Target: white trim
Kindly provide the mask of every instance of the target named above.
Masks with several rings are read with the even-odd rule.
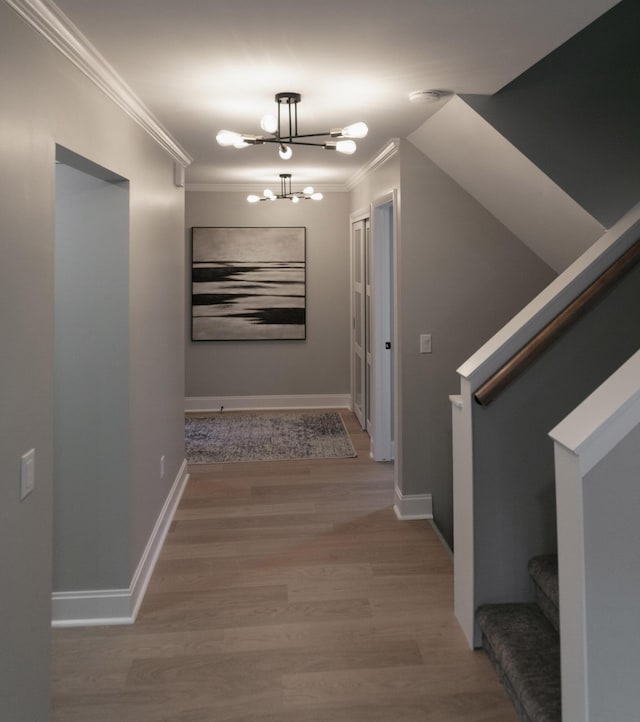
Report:
[[[370,205],[365,208],[350,213],[350,228],[353,223],[370,218]]]
[[[371,251],[371,312],[372,316],[371,331],[371,369],[372,383],[370,417],[374,423],[370,438],[375,461],[386,461],[395,458],[391,440],[394,435],[392,405],[393,399],[398,392],[395,375],[392,370],[397,368],[395,328],[393,323],[395,299],[394,289],[397,285],[397,271],[393,263],[394,249],[397,242],[396,226],[397,204],[397,193],[395,189],[375,199],[371,205],[371,242],[369,247]],[[386,341],[392,345],[390,349],[385,348]]]
[[[475,594],[475,532],[473,470],[473,420],[471,383],[462,377],[460,381],[461,394],[450,396],[452,420],[453,518],[454,580],[454,613],[471,648],[480,646],[481,641],[475,620],[476,599]]]
[[[554,447],[556,502],[559,584],[561,591],[559,600],[561,659],[561,686],[563,718],[571,720],[589,722],[587,651],[588,647],[586,617],[586,598],[584,504],[582,477],[579,456],[556,441]]]
[[[111,589],[52,593],[52,627],[61,627],[115,625],[132,624],[136,618],[172,520],[189,477],[186,459],[182,464],[157,520],[128,589]]]
[[[142,128],[179,163],[185,167],[189,165],[193,159],[177,142],[153,115],[134,92],[87,38],[56,5],[48,0],[4,0],[8,5],[70,61],[105,94]]]
[[[226,410],[271,410],[288,409],[351,408],[351,398],[349,394],[329,394],[319,395],[309,394],[305,395],[289,395],[209,397],[185,397],[185,412],[220,411],[222,407]]]
[[[403,520],[433,519],[432,506],[432,494],[404,495],[396,485],[394,492],[394,510],[398,519]]]
[[[372,173],[397,154],[399,147],[400,140],[397,138],[393,138],[371,159],[367,163],[354,173],[347,183],[348,190],[352,190],[365,179],[368,175]]]

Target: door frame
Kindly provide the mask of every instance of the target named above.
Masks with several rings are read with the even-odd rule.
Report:
[[[350,214],[349,236],[350,252],[350,275],[349,279],[350,299],[350,345],[349,349],[350,363],[350,375],[351,409],[356,416],[363,429],[367,428],[366,389],[365,375],[366,371],[366,342],[364,338],[365,321],[364,314],[362,314],[361,323],[362,327],[361,332],[363,336],[362,343],[361,384],[362,408],[358,409],[355,401],[356,395],[355,350],[356,343],[355,339],[356,323],[355,292],[354,283],[356,263],[354,241],[354,224],[364,221],[370,221],[370,211],[368,208]],[[365,288],[365,265],[364,254],[366,250],[366,242],[364,235],[361,244],[362,261],[361,265],[362,287]],[[363,305],[366,309],[366,304],[364,300]]]
[[[397,192],[393,190],[375,199],[371,205],[371,251],[372,298],[371,307],[372,391],[371,395],[373,428],[370,433],[372,457],[377,461],[388,461],[395,459],[395,424],[394,403],[397,396],[397,349],[396,296],[397,284],[395,280],[396,271],[397,207]],[[392,346],[386,349],[387,342]]]
[[[351,330],[350,360],[352,407],[355,390],[354,355],[354,291],[353,284],[355,259],[352,234],[353,224],[369,218],[372,256],[369,260],[371,271],[372,294],[371,305],[372,322],[369,326],[371,330],[372,373],[370,401],[372,406],[370,411],[365,410],[365,419],[368,414],[373,422],[368,430],[371,441],[371,457],[377,461],[389,461],[395,459],[398,421],[399,388],[398,307],[397,259],[398,255],[398,193],[395,189],[375,198],[368,208],[350,213],[350,296]],[[391,349],[385,349],[385,342],[391,342]]]

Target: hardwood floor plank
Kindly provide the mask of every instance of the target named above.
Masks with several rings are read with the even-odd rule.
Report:
[[[428,521],[399,522],[393,511],[393,463],[376,464],[369,458],[369,439],[350,412],[341,412],[359,456],[351,459],[190,466],[191,476],[161,552],[135,625],[125,626],[54,629],[52,722],[516,722],[516,714],[484,654],[469,650],[453,612],[452,558]]]
[[[385,668],[423,663],[419,646],[413,641],[389,641],[384,644],[379,644],[358,648],[323,647],[319,649],[295,647],[281,650],[276,656],[269,650],[229,653],[184,655],[173,658],[164,657],[160,659],[153,657],[134,659],[125,682],[128,686],[165,685],[218,685],[222,691],[237,685],[279,685],[281,675],[287,673],[314,672],[334,670]]]
[[[494,672],[485,655],[469,651],[464,654],[456,651],[448,654],[438,653],[437,658],[427,657],[422,665],[376,669],[347,670],[284,674],[282,678],[284,707],[304,707],[332,700],[334,704],[349,705],[375,701],[402,704],[409,698],[423,702],[433,694],[457,696],[482,691]],[[426,682],[437,673],[437,686]]]
[[[139,631],[146,631],[149,627],[168,628],[175,630],[192,630],[200,628],[211,629],[261,624],[268,625],[287,620],[292,622],[301,621],[313,621],[318,623],[336,618],[345,619],[359,619],[372,614],[368,599],[354,599],[289,603],[283,602],[248,602],[225,605],[218,604],[215,594],[210,596],[206,593],[180,593],[181,603],[163,600],[166,594],[150,595],[151,599],[143,618],[135,625]],[[158,610],[154,609],[156,603],[155,596],[159,597],[158,603],[163,606]],[[194,604],[194,597],[199,597]],[[200,595],[206,595],[206,600]]]

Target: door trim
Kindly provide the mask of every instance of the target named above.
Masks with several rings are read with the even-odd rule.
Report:
[[[394,402],[397,392],[396,376],[397,362],[397,337],[395,321],[396,300],[395,265],[396,221],[397,211],[396,192],[392,191],[375,199],[371,206],[372,290],[372,413],[373,427],[371,434],[372,457],[377,461],[388,461],[394,459]],[[391,349],[386,348],[387,343],[391,343]]]

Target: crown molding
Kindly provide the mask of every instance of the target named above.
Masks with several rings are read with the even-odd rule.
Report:
[[[275,189],[279,182],[274,180],[272,183],[267,182],[247,184],[224,184],[202,183],[186,183],[185,190],[191,192],[239,192],[262,193],[265,187],[271,186]],[[322,193],[341,192],[347,192],[349,190],[345,184],[313,184],[314,190]],[[307,184],[300,183],[298,185],[302,186]]]
[[[70,61],[105,94],[141,127],[183,167],[189,166],[193,159],[172,137],[94,46],[56,5],[48,0],[3,0],[8,5]]]
[[[368,176],[391,158],[396,155],[399,149],[400,138],[392,138],[382,149],[353,175],[347,183],[347,189],[352,190]]]
[[[334,192],[350,192],[371,173],[397,154],[399,148],[400,138],[394,138],[389,141],[372,159],[354,173],[352,177],[344,184],[314,184],[315,190],[325,193]],[[261,192],[267,183],[224,184],[204,183],[186,183],[185,191],[196,192]]]

